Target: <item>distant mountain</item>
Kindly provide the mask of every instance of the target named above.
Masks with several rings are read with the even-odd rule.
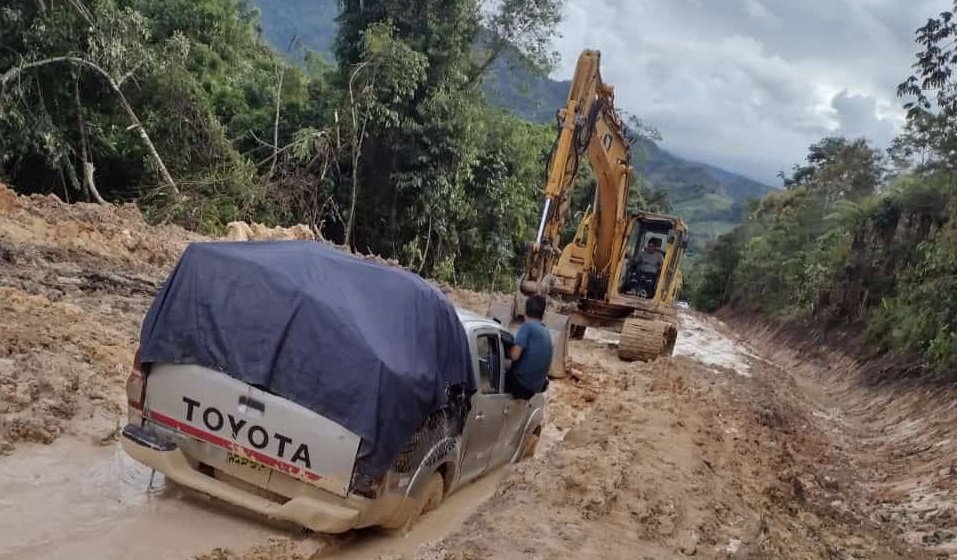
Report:
[[[744,221],[746,202],[751,199],[760,198],[774,188],[767,185],[712,165],[684,159],[665,150],[653,141],[641,140],[634,163],[636,169],[653,188],[667,192],[677,214],[681,215],[690,225],[697,237],[712,238],[731,229]],[[533,121],[548,123],[555,122],[555,111],[566,103],[570,81],[558,81],[535,75],[519,65],[511,64],[504,58],[496,63],[486,80],[485,89],[490,101]]]
[[[712,238],[731,229],[736,225],[744,222],[747,201],[761,197],[773,189],[769,186],[711,165],[683,159],[664,150],[652,141],[642,141],[640,146],[642,155],[635,167],[655,189],[666,190],[677,214],[681,215],[692,228],[697,237]]]
[[[642,141],[634,166],[652,187],[667,192],[677,214],[684,218],[700,242],[729,230],[744,221],[744,210],[748,200],[761,197],[774,188],[715,166],[685,159],[666,151],[652,141]],[[338,3],[334,0],[252,0],[261,12],[261,24],[264,37],[279,51],[292,54],[294,45],[299,44],[319,52],[329,60],[333,60],[332,49],[337,27]],[[484,89],[490,102],[535,122],[554,123],[556,110],[565,104],[570,82],[554,80],[534,74],[517,62],[516,55],[500,57],[485,78]]]
[[[295,46],[299,44],[320,53],[330,62],[334,59],[332,52],[333,45],[338,26],[335,20],[340,11],[337,0],[253,0],[252,3],[260,10],[260,22],[264,37],[277,51],[288,54],[295,51]]]
[[[490,102],[494,105],[505,108],[516,114],[534,122],[547,123],[556,123],[556,111],[566,104],[570,81],[556,81],[533,73],[517,61],[518,54],[507,53],[497,59],[489,70],[483,82],[483,88]]]

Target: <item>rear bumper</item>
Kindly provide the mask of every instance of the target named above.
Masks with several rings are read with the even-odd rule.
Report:
[[[166,477],[184,486],[204,493],[234,505],[257,513],[272,519],[292,522],[318,532],[331,533],[341,533],[360,526],[360,510],[346,507],[309,496],[296,496],[282,504],[248,492],[198,471],[192,467],[186,456],[175,443],[139,426],[127,425],[122,432],[121,445],[125,452],[135,460],[163,473]]]

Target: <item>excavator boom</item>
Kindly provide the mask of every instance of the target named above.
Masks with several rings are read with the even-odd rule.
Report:
[[[601,80],[599,51],[587,50],[580,55],[565,106],[558,111],[559,132],[548,165],[542,212],[534,241],[529,246],[525,269],[515,299],[508,310],[497,309],[492,314],[502,322],[516,317],[515,310],[523,306],[525,297],[535,294],[549,295],[563,303],[544,318],[557,344],[556,360],[563,361],[566,336],[580,337],[588,325],[621,330],[620,358],[627,359],[651,359],[672,351],[677,333],[676,313],[673,303],[681,284],[680,262],[687,244],[687,229],[680,218],[642,212],[629,216],[626,212],[632,177],[631,148],[621,117],[615,108],[613,88]],[[584,213],[571,243],[561,243],[582,155],[587,157],[596,179],[594,202]],[[642,263],[646,255],[655,255],[657,270],[651,275]],[[563,365],[553,362],[552,376],[561,377]]]
[[[562,233],[564,229],[581,155],[587,155],[595,172],[597,181],[591,236],[594,249],[588,256],[600,270],[608,270],[618,247],[615,243],[616,232],[624,223],[632,171],[630,164],[630,144],[624,136],[622,121],[614,107],[614,90],[602,81],[599,69],[600,52],[586,49],[579,58],[565,107],[558,111],[559,134],[549,162],[544,204],[535,241],[530,248],[522,291],[530,294],[548,290],[539,285],[551,271],[560,253]]]

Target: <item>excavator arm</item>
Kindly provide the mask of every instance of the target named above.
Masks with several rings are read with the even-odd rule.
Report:
[[[633,216],[626,216],[632,174],[630,141],[625,137],[622,119],[615,109],[613,88],[602,82],[599,70],[600,54],[586,49],[579,58],[566,105],[558,113],[559,131],[547,169],[544,204],[535,240],[530,244],[525,269],[514,301],[490,304],[489,314],[504,325],[511,325],[518,317],[515,312],[523,307],[525,298],[534,294],[551,295],[565,302],[546,312],[544,322],[551,332],[555,344],[550,375],[557,378],[565,375],[566,340],[583,336],[587,326],[618,327],[621,331],[619,357],[626,360],[653,358],[673,352],[678,329],[672,304],[681,280],[679,267],[686,229],[680,219],[642,212]],[[656,294],[651,298],[619,293],[629,250],[625,246],[631,237],[638,239],[646,227],[660,236],[666,233],[669,245],[663,266],[667,271],[658,275]],[[561,245],[581,156],[587,156],[597,183],[593,202],[581,218],[572,242]]]
[[[524,275],[520,287],[524,294],[555,292],[572,295],[584,289],[589,277],[607,277],[613,266],[614,257],[620,249],[621,232],[625,225],[625,213],[632,171],[630,164],[630,144],[624,135],[622,120],[615,109],[613,88],[603,83],[599,72],[600,52],[586,49],[579,57],[566,105],[558,114],[560,129],[549,162],[544,204],[535,240],[530,246]],[[573,242],[563,249],[561,242],[581,155],[587,155],[596,177],[597,185],[594,203],[583,217]]]

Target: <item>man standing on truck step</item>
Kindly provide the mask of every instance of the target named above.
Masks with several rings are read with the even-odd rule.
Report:
[[[542,322],[546,307],[546,299],[540,295],[533,295],[526,300],[525,320],[516,335],[514,344],[509,350],[509,356],[514,363],[506,375],[505,383],[506,391],[518,398],[528,400],[537,393],[543,392],[547,386],[547,376],[552,359],[553,347],[550,333]]]

